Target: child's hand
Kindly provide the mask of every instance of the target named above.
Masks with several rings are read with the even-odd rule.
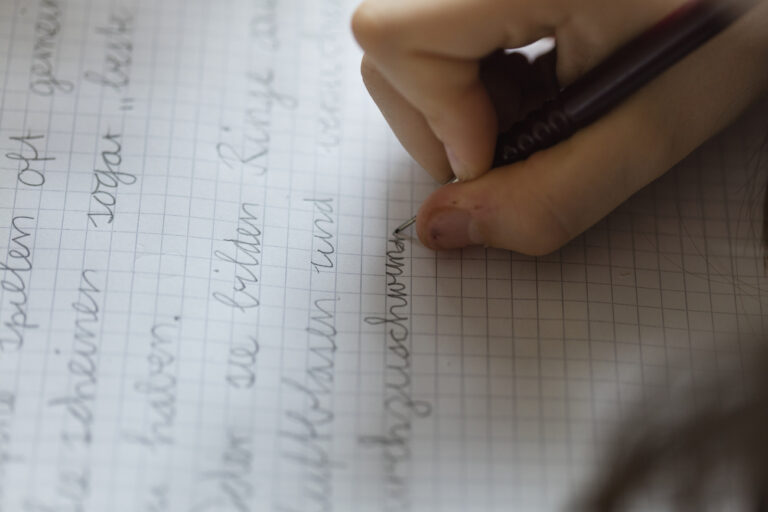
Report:
[[[417,225],[420,240],[434,249],[481,244],[535,254],[551,252],[592,225],[644,185],[652,181],[729,122],[767,87],[768,75],[768,2],[763,2],[726,31],[669,70],[604,117],[553,148],[538,153],[525,161],[488,172],[499,125],[530,101],[530,87],[510,84],[494,77],[497,88],[480,79],[480,60],[498,48],[520,47],[545,36],[557,37],[556,75],[561,86],[567,85],[630,39],[650,27],[682,4],[683,0],[366,0],[353,16],[353,31],[365,51],[362,69],[366,85],[406,150],[435,178],[444,182],[454,174],[467,182],[441,187],[420,207]],[[507,90],[507,98],[499,99],[496,89]]]

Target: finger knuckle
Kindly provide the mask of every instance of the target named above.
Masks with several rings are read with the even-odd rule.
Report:
[[[557,216],[546,210],[536,208],[526,214],[519,215],[519,234],[512,249],[527,255],[538,256],[549,254],[560,248],[573,238],[573,234],[562,223]]]
[[[522,245],[519,251],[530,256],[540,256],[549,254],[559,249],[567,243],[571,238],[566,232],[562,230],[558,224],[550,222],[543,222],[537,226],[536,230],[530,233],[530,236],[522,241]]]
[[[549,254],[559,249],[579,233],[578,224],[566,212],[561,211],[560,202],[549,197],[546,189],[535,187],[525,187],[529,190],[516,189],[518,197],[517,202],[518,235],[516,245],[513,249],[528,255],[537,256]],[[526,163],[529,171],[534,174],[544,172],[537,167],[543,165],[550,165],[545,160],[534,154]]]
[[[390,40],[393,29],[392,17],[388,15],[385,7],[382,7],[381,3],[374,0],[368,0],[359,5],[353,14],[351,24],[352,31],[356,39],[362,48],[368,52],[374,51],[383,46]]]
[[[361,62],[360,68],[360,72],[362,76],[364,83],[368,85],[379,80],[380,78],[380,73],[368,55],[364,55]]]

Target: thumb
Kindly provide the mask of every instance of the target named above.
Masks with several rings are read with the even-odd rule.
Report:
[[[424,244],[435,249],[450,249],[473,245],[483,245],[509,249],[530,254],[543,254],[555,250],[599,220],[636,191],[660,175],[709,137],[729,123],[766,88],[768,75],[760,70],[768,51],[768,36],[758,29],[768,11],[746,17],[709,43],[686,58],[597,122],[581,130],[571,138],[520,163],[492,170],[474,181],[444,186],[426,200],[418,214],[417,233]],[[726,101],[712,101],[723,97]]]

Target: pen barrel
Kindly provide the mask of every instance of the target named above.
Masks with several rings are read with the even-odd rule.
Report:
[[[557,98],[548,102],[498,137],[493,166],[507,165],[526,158],[535,152],[548,148],[569,137],[576,131],[595,121],[676,62],[720,32],[757,0],[741,0],[737,2],[726,0],[691,0],[671,14],[650,30],[631,41],[602,63],[584,75],[560,93]]]
[[[525,159],[535,152],[548,148],[569,137],[573,134],[576,128],[564,110],[560,100],[556,99],[547,102],[538,109],[532,112],[522,121],[515,124],[510,130],[499,135],[496,146],[493,166],[507,165]]]
[[[726,0],[691,0],[669,15],[655,26],[626,44],[607,59],[578,79],[560,94],[564,110],[578,129],[595,121],[646,84],[726,28],[744,12],[744,8],[754,0],[741,0],[737,2]]]

